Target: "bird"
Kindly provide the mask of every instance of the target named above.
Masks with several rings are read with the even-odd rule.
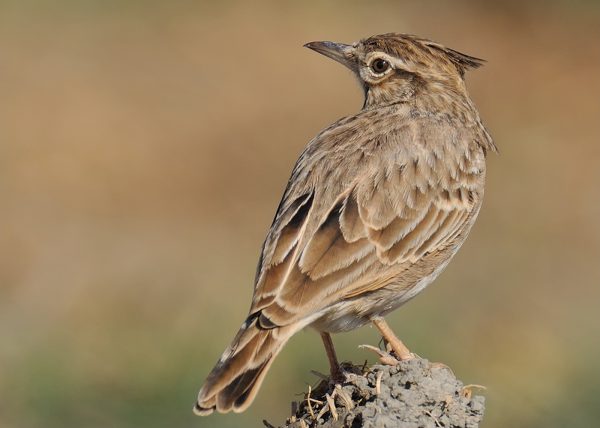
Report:
[[[427,39],[408,34],[388,33],[365,38],[352,44],[324,41],[310,42],[304,46],[344,65],[356,76],[364,95],[364,103],[359,112],[339,119],[321,131],[310,141],[297,160],[260,253],[250,309],[237,334],[209,374],[200,391],[193,410],[198,415],[244,411],[253,401],[274,359],[288,340],[300,330],[309,326],[321,334],[333,376],[341,372],[330,334],[349,331],[370,323],[377,328],[397,358],[402,360],[414,357],[383,318],[418,294],[440,274],[464,242],[480,210],[484,193],[487,153],[498,151],[466,89],[465,73],[484,64],[484,60],[464,54]]]

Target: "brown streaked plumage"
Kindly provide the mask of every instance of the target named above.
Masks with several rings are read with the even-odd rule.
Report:
[[[357,114],[342,118],[321,132],[309,143],[296,164],[263,247],[258,266],[252,303],[248,318],[205,382],[194,410],[201,415],[218,412],[243,411],[251,403],[272,361],[289,338],[304,327],[310,326],[321,332],[334,371],[338,369],[329,333],[351,330],[372,321],[388,340],[400,359],[411,355],[381,318],[420,292],[441,272],[464,241],[480,209],[484,188],[486,151],[497,151],[465,89],[464,75],[468,69],[480,67],[482,61],[418,37],[399,34],[386,34],[368,38],[352,45],[315,41],[306,46],[343,64],[354,71],[366,94],[363,109]]]

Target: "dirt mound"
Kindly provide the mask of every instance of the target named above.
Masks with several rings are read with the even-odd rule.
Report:
[[[468,428],[475,428],[479,426],[484,414],[484,397],[473,395],[472,390],[477,386],[465,385],[457,379],[449,368],[439,363],[431,363],[424,359],[416,358],[394,366],[378,364],[368,368],[347,364],[343,365],[346,375],[346,381],[335,383],[326,378],[315,388],[306,393],[305,398],[299,405],[295,414],[285,422],[284,427],[293,428],[323,427],[332,428],[344,427],[397,428],[433,428],[437,427]]]

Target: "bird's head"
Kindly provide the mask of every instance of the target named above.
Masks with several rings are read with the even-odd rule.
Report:
[[[387,105],[408,100],[418,95],[439,89],[445,91],[464,91],[464,75],[467,70],[481,66],[484,61],[458,52],[431,41],[410,35],[391,33],[366,38],[351,45],[326,41],[307,43],[305,46],[341,63],[354,72],[359,80],[365,92],[365,108]]]

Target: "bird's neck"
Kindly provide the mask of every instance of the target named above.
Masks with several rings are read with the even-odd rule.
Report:
[[[477,143],[486,151],[498,152],[491,136],[483,124],[478,111],[468,94],[463,81],[462,84],[452,87],[445,85],[439,87],[431,86],[425,90],[418,92],[410,102],[414,110],[422,114],[441,117],[458,124],[467,124],[476,125]]]

